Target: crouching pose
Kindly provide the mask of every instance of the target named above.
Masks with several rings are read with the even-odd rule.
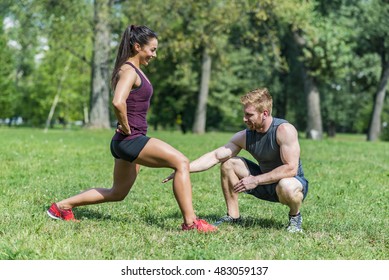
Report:
[[[272,202],[279,202],[289,207],[289,221],[287,227],[288,232],[302,232],[302,217],[300,210],[302,203],[308,193],[308,182],[305,178],[300,158],[300,149],[297,132],[293,125],[282,119],[272,117],[272,98],[267,88],[253,90],[240,98],[243,105],[244,113],[243,120],[248,128],[236,133],[227,144],[203,155],[190,163],[190,172],[199,172],[204,171],[220,163],[221,167],[221,184],[227,208],[227,215],[220,218],[214,225],[217,226],[223,223],[232,223],[240,221],[240,215],[238,201],[238,193],[244,193],[252,195],[260,199]],[[257,163],[251,161],[238,155],[242,149],[246,150],[256,159]],[[174,174],[163,180],[164,183],[173,178]]]

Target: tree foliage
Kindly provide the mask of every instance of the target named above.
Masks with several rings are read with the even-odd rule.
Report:
[[[120,37],[125,27],[130,24],[147,25],[159,34],[158,58],[144,70],[153,83],[154,91],[149,121],[155,128],[167,128],[176,126],[176,119],[179,114],[188,128],[196,122],[196,109],[201,86],[203,54],[207,53],[212,61],[206,103],[205,130],[234,130],[242,126],[239,96],[252,89],[260,87],[268,87],[274,98],[274,115],[286,118],[302,131],[310,127],[312,104],[308,104],[304,86],[310,78],[315,85],[319,99],[318,108],[323,129],[332,135],[334,131],[368,133],[374,111],[378,113],[378,125],[388,120],[388,102],[384,95],[379,98],[382,109],[376,110],[377,96],[386,90],[382,85],[388,58],[388,2],[381,0],[358,1],[340,0],[335,1],[265,0],[258,1],[244,0],[227,1],[221,0],[181,1],[177,0],[119,1],[104,1],[111,4],[108,17],[104,20],[112,34],[103,41],[110,47],[105,51],[107,73],[111,71]],[[28,125],[43,126],[57,95],[58,99],[53,119],[63,118],[70,122],[88,119],[91,99],[93,70],[96,70],[93,41],[95,37],[93,1],[81,1],[25,0],[13,1],[1,0],[0,57],[3,63],[0,73],[0,119],[21,115]],[[109,99],[109,88],[102,90]],[[296,42],[296,33],[303,44]]]

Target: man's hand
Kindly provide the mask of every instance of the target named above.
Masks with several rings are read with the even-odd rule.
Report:
[[[174,172],[171,174],[163,180],[162,179],[162,183],[165,183],[173,179],[175,175],[175,172]]]
[[[258,184],[257,184],[255,176],[250,175],[250,176],[244,178],[239,181],[234,187],[234,192],[238,193],[247,191],[255,188]]]

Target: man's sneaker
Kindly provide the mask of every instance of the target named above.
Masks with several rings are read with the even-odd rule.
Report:
[[[227,214],[227,215],[222,217],[214,223],[213,222],[213,226],[217,226],[216,227],[222,224],[223,223],[228,223],[232,224],[234,223],[238,223],[242,221],[241,217],[235,218],[233,218]]]
[[[302,232],[302,216],[300,212],[298,215],[294,216],[289,215],[289,222],[287,227],[287,231],[292,233],[297,232]]]
[[[71,220],[75,220],[74,215],[71,209],[63,210],[59,209],[57,205],[54,203],[52,203],[52,204],[48,210],[47,213],[51,218],[56,219],[64,220],[68,221]]]
[[[217,228],[204,220],[200,219],[196,219],[192,225],[186,225],[184,222],[182,225],[182,230],[187,231],[185,230],[190,230],[197,229],[198,232],[213,232],[217,230]]]

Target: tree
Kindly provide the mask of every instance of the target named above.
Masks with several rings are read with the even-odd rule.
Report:
[[[212,59],[210,55],[208,54],[208,50],[204,48],[202,56],[201,79],[200,88],[198,96],[198,100],[196,110],[192,131],[197,134],[201,134],[205,132],[206,125],[207,105],[209,89],[209,85],[211,77],[211,69]]]
[[[4,31],[3,26],[3,18],[0,14],[0,49],[2,50],[0,53],[0,59],[2,66],[0,69],[0,118],[8,118],[14,115],[14,108],[16,92],[14,81],[14,61],[12,49],[8,45],[7,35]]]
[[[336,124],[340,119],[346,119],[343,105],[349,105],[352,98],[351,92],[347,92],[350,78],[350,67],[353,63],[352,51],[357,37],[357,30],[352,27],[356,25],[350,6],[347,1],[324,1],[318,0],[313,2],[289,1],[283,6],[277,6],[276,12],[278,16],[290,30],[291,36],[285,38],[293,37],[294,47],[290,43],[286,46],[294,48],[298,51],[298,60],[288,57],[290,70],[295,71],[299,69],[303,83],[306,97],[306,132],[308,138],[322,139],[325,124],[329,135],[334,137]],[[285,9],[289,5],[294,5],[294,9]],[[323,123],[323,111],[326,118]],[[293,51],[288,55],[296,55]]]
[[[379,56],[381,69],[378,86],[375,92],[374,97],[372,114],[371,114],[367,138],[368,141],[374,141],[379,138],[381,131],[381,115],[383,111],[387,85],[389,80],[389,32],[388,28],[389,24],[389,5],[388,1],[376,0],[366,2],[362,2],[360,6],[362,10],[361,20],[362,24],[362,28],[361,37],[362,37],[360,49],[363,53],[375,53]]]
[[[113,0],[94,0],[94,30],[92,64],[92,89],[90,101],[90,121],[88,126],[92,128],[110,128],[109,99],[109,94],[110,90],[109,83],[109,78],[110,74],[109,67],[110,65],[109,60],[111,36],[110,31],[110,12],[113,4]]]
[[[40,16],[41,16],[37,11],[37,5],[32,1],[18,1],[20,2],[6,4],[5,14],[11,23],[11,27],[7,31],[7,41],[13,45],[9,49],[12,49],[14,61],[14,73],[11,77],[15,94],[11,99],[12,116],[20,116],[25,120],[29,120],[33,114],[33,106],[25,106],[25,104],[29,104],[29,100],[32,92],[34,79],[33,80],[33,75],[36,68],[35,61],[35,55],[37,51],[39,43],[38,40]]]
[[[48,116],[46,121],[45,130],[43,131],[47,132],[52,122],[52,119],[57,105],[61,94],[63,85],[68,73],[70,66],[72,58],[72,56],[70,56],[68,61],[65,66],[62,74],[60,77],[57,87],[57,90]]]
[[[227,35],[229,32],[232,24],[238,16],[239,9],[234,1],[219,1],[201,0],[203,1],[192,2],[191,7],[192,19],[189,28],[196,39],[193,43],[199,48],[201,55],[201,77],[196,110],[192,131],[197,134],[201,134],[205,132],[207,115],[207,106],[209,87],[211,76],[212,56],[216,54],[218,50],[224,48],[227,42]]]
[[[161,1],[152,0],[147,2],[137,1],[131,2],[131,6],[127,7],[124,2],[122,5],[132,22],[140,21],[144,24],[151,24],[152,28],[156,30],[160,36],[160,49],[157,60],[147,67],[147,71],[153,73],[152,79],[156,82],[154,87],[153,104],[150,115],[155,127],[161,122],[163,126],[168,122],[174,123],[177,115],[185,111],[184,120],[189,126],[193,122],[193,132],[198,133],[203,133],[207,125],[207,108],[211,84],[213,80],[211,76],[213,61],[222,55],[227,55],[225,50],[230,29],[241,9],[236,1],[215,1],[205,0],[188,2],[175,0]],[[143,10],[149,10],[147,16],[134,12],[134,8],[136,11]],[[163,21],[157,20],[163,15]],[[193,98],[197,101],[194,107]]]
[[[379,129],[381,121],[388,121],[385,111],[388,106],[386,95],[388,54],[387,29],[387,1],[378,0],[360,1],[339,0],[333,1],[268,0],[224,1],[137,0],[131,1],[91,1],[3,0],[0,4],[0,16],[11,24],[0,32],[0,58],[4,65],[0,71],[0,113],[2,118],[19,114],[30,125],[43,126],[56,94],[61,89],[56,108],[52,113],[52,118],[65,117],[71,120],[87,119],[89,105],[92,112],[90,127],[109,127],[109,77],[116,51],[115,42],[119,41],[123,28],[130,24],[144,24],[158,32],[160,40],[157,60],[144,69],[153,82],[154,93],[148,121],[156,127],[169,128],[174,125],[177,115],[181,114],[188,127],[199,127],[198,132],[212,129],[233,130],[243,126],[238,96],[253,88],[266,86],[271,90],[274,100],[274,114],[292,121],[299,130],[311,131],[311,127],[322,127],[323,132],[332,127],[343,132],[360,132],[367,133],[375,127]],[[70,57],[69,71],[62,75]],[[97,10],[104,11],[103,7],[108,7],[101,17]],[[309,96],[318,97],[311,103]],[[97,126],[92,125],[92,120],[97,120]],[[93,9],[97,12],[93,21]],[[315,120],[322,122],[309,124]]]
[[[7,43],[11,52],[8,56],[9,63],[3,70],[13,67],[12,74],[7,77],[14,90],[6,92],[13,95],[8,100],[12,102],[7,107],[11,112],[6,112],[12,116],[21,116],[27,125],[42,126],[48,114],[60,80],[63,79],[61,96],[58,100],[58,105],[53,113],[53,119],[60,115],[75,120],[82,118],[83,105],[89,98],[85,92],[89,93],[90,65],[85,63],[92,56],[88,53],[91,49],[88,39],[91,33],[87,19],[91,17],[86,3],[72,0],[66,1],[24,0],[15,2],[11,1],[4,11],[9,26],[5,29]],[[78,59],[73,59],[65,80],[62,76],[64,66],[71,56]],[[1,50],[1,54],[5,54],[6,48]]]
[[[373,141],[377,140],[380,135],[381,131],[381,115],[383,111],[386,94],[386,90],[389,79],[389,60],[382,58],[382,72],[380,76],[380,80],[377,91],[374,96],[374,103],[373,110],[369,127],[368,138],[367,136],[368,141]]]
[[[318,61],[318,57],[315,50],[315,45],[319,40],[316,38],[317,30],[313,30],[312,20],[311,16],[314,14],[313,10],[310,10],[309,17],[303,18],[300,22],[290,21],[294,41],[300,53],[301,70],[301,77],[303,82],[305,95],[306,95],[307,122],[306,133],[308,139],[321,140],[323,136],[323,130],[320,101],[320,95],[317,83],[317,79],[315,73],[319,70],[320,64]],[[301,4],[300,8],[296,9],[296,13],[300,13],[306,9],[312,9],[312,6]]]
[[[67,1],[42,1],[44,4],[40,10],[43,20],[41,23],[41,37],[44,43],[39,54],[40,58],[35,73],[34,93],[33,98],[39,101],[39,112],[36,113],[37,122],[42,123],[46,118],[46,129],[58,120],[64,123],[70,123],[84,119],[84,110],[89,99],[90,87],[92,42],[91,44],[92,30],[91,20],[93,8],[90,4],[83,2],[72,0]]]

